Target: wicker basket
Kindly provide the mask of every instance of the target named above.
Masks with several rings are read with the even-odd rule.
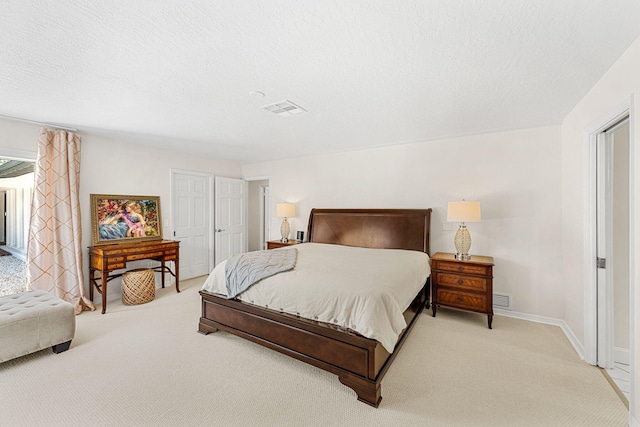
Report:
[[[153,270],[149,269],[134,269],[123,274],[122,287],[122,300],[125,305],[132,305],[143,304],[152,301],[155,296],[155,278]]]

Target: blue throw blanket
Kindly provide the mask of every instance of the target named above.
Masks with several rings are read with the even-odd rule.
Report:
[[[280,249],[250,252],[233,256],[228,259],[226,263],[225,270],[227,293],[227,299],[234,298],[259,281],[266,278],[281,272],[292,270],[295,266],[297,258],[297,248],[284,248]]]

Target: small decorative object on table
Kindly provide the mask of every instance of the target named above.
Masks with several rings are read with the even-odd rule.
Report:
[[[141,268],[128,271],[123,274],[122,287],[122,300],[125,305],[132,305],[143,304],[152,301],[155,297],[155,282],[154,271],[151,269],[147,269]]]

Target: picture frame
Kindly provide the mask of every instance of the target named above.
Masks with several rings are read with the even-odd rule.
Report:
[[[90,194],[92,233],[92,241],[94,245],[121,243],[130,243],[141,241],[162,239],[162,225],[160,203],[160,198],[156,196]]]

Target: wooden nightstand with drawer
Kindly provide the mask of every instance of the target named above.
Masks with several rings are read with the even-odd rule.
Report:
[[[431,257],[432,306],[432,314],[435,318],[437,306],[445,306],[487,314],[488,318],[488,328],[492,328],[493,309],[492,294],[492,282],[494,261],[492,257],[482,256],[473,256],[468,260],[457,260],[454,254],[446,253],[436,253]]]
[[[288,246],[295,245],[299,243],[301,243],[296,240],[288,240],[287,242],[283,242],[280,240],[276,240],[272,241],[268,241],[267,244],[267,249],[269,250]]]

